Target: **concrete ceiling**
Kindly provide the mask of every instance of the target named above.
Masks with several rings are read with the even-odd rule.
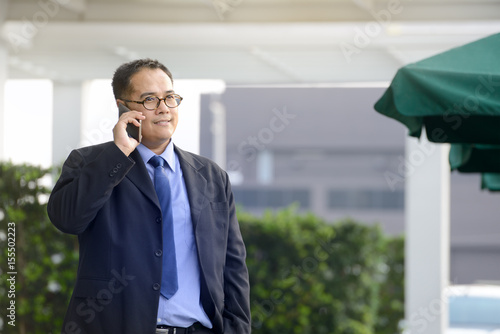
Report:
[[[166,64],[177,78],[223,79],[229,84],[316,84],[346,82],[372,82],[389,81],[401,66],[500,31],[500,1],[492,0],[412,0],[162,0],[2,0],[5,20],[1,32],[9,51],[9,78],[48,78],[61,82],[71,82],[97,78],[110,78],[115,68],[123,62],[140,57],[157,58]]]

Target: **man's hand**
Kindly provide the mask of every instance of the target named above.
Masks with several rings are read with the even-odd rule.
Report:
[[[127,156],[131,154],[139,144],[139,142],[133,138],[129,137],[126,131],[127,124],[131,123],[139,127],[140,125],[140,121],[146,119],[142,112],[132,110],[122,114],[119,119],[116,125],[114,126],[113,131],[114,142],[121,151]]]

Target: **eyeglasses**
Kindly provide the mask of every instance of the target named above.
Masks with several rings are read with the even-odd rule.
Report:
[[[126,102],[132,102],[140,104],[142,104],[146,110],[156,110],[159,106],[161,101],[163,101],[167,107],[172,108],[179,106],[179,105],[183,99],[180,95],[176,94],[171,94],[162,99],[154,96],[148,97],[147,97],[142,101],[136,101],[132,100],[120,99]]]

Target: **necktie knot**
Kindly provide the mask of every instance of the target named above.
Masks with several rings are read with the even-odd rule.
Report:
[[[160,167],[158,166],[164,167],[165,161],[162,157],[155,155],[149,161],[150,164],[155,168]]]

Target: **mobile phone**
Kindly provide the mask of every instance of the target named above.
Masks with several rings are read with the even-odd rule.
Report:
[[[135,139],[139,142],[141,142],[142,138],[142,124],[138,127],[136,126],[132,123],[128,123],[127,126],[126,130],[129,136]],[[120,116],[124,113],[129,111],[131,110],[124,105],[120,103],[118,105],[119,112],[119,116]],[[140,120],[137,121],[141,122]]]

